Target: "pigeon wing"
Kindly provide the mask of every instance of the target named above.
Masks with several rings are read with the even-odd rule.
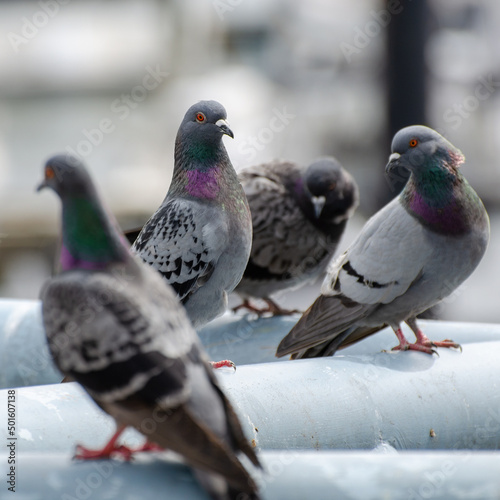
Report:
[[[249,168],[239,174],[251,208],[253,231],[252,251],[244,278],[255,279],[291,279],[294,273],[299,275],[316,265],[329,254],[329,248],[318,248],[318,239],[317,230],[307,221],[296,200],[285,186],[283,177],[284,173],[291,178],[300,178],[300,172],[295,164],[286,161],[286,168],[272,169],[278,162]]]
[[[321,292],[326,295],[343,294],[355,303],[376,305],[389,303],[399,296],[404,294],[408,289],[420,276],[432,253],[433,249],[426,236],[425,230],[419,221],[408,213],[397,198],[390,203],[369,220],[358,237],[348,250],[329,267]]]
[[[188,386],[184,359],[197,341],[183,310],[177,306],[175,296],[161,281],[149,280],[149,291],[139,290],[136,283],[140,278],[124,275],[120,277],[104,273],[94,274],[78,271],[74,271],[55,277],[43,291],[43,316],[50,347],[56,362],[63,373],[68,374],[87,388],[96,401],[113,401],[126,398],[140,390],[160,395],[176,404],[185,400],[190,391]],[[162,309],[157,308],[161,301]]]
[[[424,229],[420,223],[406,212],[399,200],[395,199],[367,222],[360,235],[346,252],[331,263],[322,287],[322,294],[306,312],[280,344],[277,351],[277,356],[282,356],[303,350],[340,336],[336,344],[340,344],[354,330],[348,330],[355,326],[382,304],[387,304],[406,292],[410,286],[421,278],[423,269],[431,254],[432,248],[427,241]]]
[[[223,216],[212,207],[203,206],[194,200],[174,199],[165,203],[151,218],[144,227],[132,247],[132,251],[139,255],[145,262],[156,269],[176,291],[181,301],[185,303],[193,293],[209,279],[222,252],[228,240],[228,229],[226,221]]]

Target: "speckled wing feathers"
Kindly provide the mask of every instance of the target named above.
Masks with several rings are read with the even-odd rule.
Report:
[[[196,347],[197,340],[189,328],[184,326],[186,321],[184,311],[174,307],[174,295],[157,288],[156,295],[172,303],[171,313],[160,315],[141,298],[134,285],[110,275],[86,273],[80,271],[65,274],[53,279],[48,285],[43,294],[44,319],[52,352],[57,364],[63,372],[71,374],[84,385],[97,400],[119,400],[146,390],[172,405],[182,402],[190,392],[184,366],[185,360],[191,350]],[[164,330],[171,332],[168,336],[163,335]],[[153,282],[151,292],[155,294]],[[103,330],[107,335],[99,335]]]
[[[186,302],[190,295],[208,280],[227,240],[227,230],[225,222],[219,214],[209,207],[202,207],[194,200],[176,199],[169,201],[156,212],[146,224],[139,237],[132,247],[132,251],[140,255],[147,264],[154,266],[174,289],[177,293],[181,301]]]
[[[313,253],[318,243],[317,236],[300,212],[300,208],[289,197],[279,200],[275,197],[262,196],[262,203],[266,208],[260,211],[254,210],[251,215],[256,214],[253,220],[254,234],[254,250],[250,258],[251,263],[268,271],[269,275],[279,277],[301,267],[305,258]],[[328,255],[328,249],[324,248],[324,255]],[[266,222],[261,222],[257,219],[264,219],[265,216]]]
[[[295,269],[297,275],[302,274],[315,266],[331,252],[331,248],[326,243],[326,238],[318,237],[318,232],[305,218],[295,198],[291,196],[284,184],[300,178],[301,172],[296,163],[275,161],[270,163],[245,169],[239,176],[252,209],[253,241],[253,249],[242,284],[247,280],[263,281],[268,280],[292,280]],[[286,173],[287,179],[282,178]],[[325,244],[321,245],[323,238]]]
[[[264,224],[264,227],[268,225],[268,219],[265,215],[268,213],[269,203],[276,205],[276,194],[285,195],[286,190],[279,176],[275,174],[269,169],[264,169],[262,164],[257,166],[247,167],[238,174],[239,179],[244,187],[245,194],[248,200],[258,204],[255,217],[252,213],[252,221],[260,227]],[[264,217],[259,215],[264,213]]]

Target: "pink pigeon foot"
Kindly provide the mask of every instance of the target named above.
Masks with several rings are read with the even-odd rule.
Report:
[[[460,344],[454,342],[453,340],[447,339],[440,341],[431,341],[418,327],[416,323],[416,319],[412,318],[406,321],[414,333],[417,339],[417,343],[429,347],[457,348],[462,352],[462,348]]]
[[[123,445],[117,446],[117,441],[118,439],[125,429],[125,426],[119,426],[107,444],[101,449],[95,450],[87,448],[81,445],[77,445],[74,457],[76,459],[86,460],[109,459],[113,455],[118,455],[127,461],[131,459],[132,451]]]
[[[422,339],[417,337],[417,341],[415,343],[411,343],[407,340],[402,332],[401,327],[394,330],[400,344],[392,348],[393,351],[398,350],[405,351],[410,350],[414,350],[426,353],[431,355],[438,352],[431,348],[435,345],[422,334]]]
[[[233,368],[236,372],[236,367],[235,363],[229,360],[223,360],[219,361],[214,361],[210,362],[212,366],[214,369],[218,369],[224,367]]]
[[[108,459],[114,457],[119,457],[126,461],[130,461],[134,453],[141,452],[155,452],[164,451],[164,449],[155,443],[147,441],[142,445],[136,448],[131,448],[124,445],[117,445],[117,441],[120,435],[122,434],[126,427],[120,426],[107,444],[101,449],[95,450],[87,448],[81,445],[77,445],[74,457],[75,459],[86,460]]]
[[[449,339],[447,339],[440,341],[432,341],[424,334],[423,334],[421,330],[417,328],[418,329],[414,330],[417,340],[416,344],[431,347],[455,348],[462,350],[461,345]]]
[[[456,348],[462,350],[461,345],[449,339],[446,339],[442,341],[431,341],[416,325],[415,321],[407,321],[408,324],[415,334],[417,339],[415,343],[409,343],[404,336],[400,328],[394,331],[400,342],[399,346],[395,346],[392,350],[415,350],[431,354],[437,354],[437,350],[433,349],[441,347],[446,348]]]

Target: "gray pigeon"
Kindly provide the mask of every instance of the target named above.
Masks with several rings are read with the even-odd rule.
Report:
[[[45,166],[45,177],[39,188],[50,187],[60,196],[62,203],[62,247],[61,258],[62,274],[49,280],[42,291],[43,321],[52,357],[61,372],[80,383],[100,407],[116,419],[117,431],[103,450],[89,450],[83,447],[77,448],[77,458],[88,459],[105,458],[115,453],[129,459],[134,450],[117,444],[117,440],[127,425],[133,427],[146,436],[149,442],[139,450],[166,448],[181,454],[192,467],[199,480],[215,499],[258,498],[256,485],[237,457],[237,452],[243,452],[255,465],[259,463],[254,451],[245,439],[237,416],[219,386],[194,330],[173,291],[155,271],[131,254],[116,225],[105,212],[90,177],[82,163],[77,159],[62,155],[51,158]]]
[[[319,297],[279,345],[276,356],[291,354],[293,358],[315,357],[332,355],[337,350],[358,341],[388,325],[392,327],[399,341],[394,350],[416,350],[433,354],[433,347],[461,347],[450,340],[432,342],[418,329],[416,316],[453,292],[473,271],[480,262],[489,241],[489,219],[481,200],[460,172],[459,167],[464,161],[462,153],[434,130],[423,126],[410,126],[399,131],[393,139],[392,150],[386,170],[389,175],[399,166],[410,172],[410,177],[402,193],[372,217],[346,252],[330,265]],[[416,343],[408,343],[399,326],[404,320],[416,335]]]
[[[237,309],[244,307],[259,313],[286,314],[292,312],[283,309],[271,299],[270,295],[278,291],[302,285],[322,274],[336,249],[348,220],[357,207],[359,200],[358,188],[352,176],[344,170],[336,158],[326,157],[313,162],[307,169],[293,162],[278,160],[240,170],[239,177],[248,199],[252,216],[253,236],[251,255],[242,279],[235,291],[245,300]],[[263,299],[268,305],[268,309],[258,309],[250,304],[250,297]]]
[[[188,110],[180,126],[176,139],[173,178],[168,192],[160,207],[145,225],[131,248],[144,261],[156,269],[175,290],[186,309],[189,317],[196,329],[224,312],[227,306],[227,294],[233,290],[241,279],[250,254],[252,233],[250,212],[246,198],[222,141],[223,134],[234,137],[226,122],[226,111],[222,105],[214,101],[200,101]]]

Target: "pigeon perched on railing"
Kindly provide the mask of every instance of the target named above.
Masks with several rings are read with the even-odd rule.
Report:
[[[244,453],[255,465],[259,464],[256,454],[245,438],[235,412],[219,386],[195,331],[171,287],[152,269],[131,253],[117,226],[103,208],[88,172],[79,160],[62,155],[51,158],[45,166],[44,179],[39,188],[50,187],[60,196],[62,203],[62,229],[61,274],[48,281],[41,293],[43,320],[51,354],[61,372],[80,383],[100,407],[116,420],[117,430],[108,444],[101,450],[90,450],[78,446],[76,457],[83,459],[107,458],[117,453],[128,460],[134,452],[167,448],[183,456],[201,482],[215,499],[258,498],[256,485],[237,457],[238,452]],[[147,436],[147,443],[136,451],[118,444],[118,437],[128,425]]]
[[[275,292],[300,286],[315,279],[324,272],[329,261],[334,254],[349,218],[358,206],[359,198],[357,185],[351,175],[345,171],[337,160],[329,156],[315,161],[307,167],[288,161],[278,160],[242,169],[238,175],[248,199],[252,216],[253,236],[251,255],[242,279],[235,290],[245,301],[235,309],[246,308],[261,314],[269,312],[275,315],[292,313],[281,307],[269,297]],[[250,298],[258,298],[267,302],[268,308],[260,309],[250,303]]]
[[[348,250],[330,265],[319,297],[279,345],[276,356],[291,354],[293,358],[314,357],[332,355],[337,350],[358,341],[388,325],[392,327],[399,341],[394,350],[416,350],[432,354],[435,347],[460,347],[451,340],[435,342],[429,340],[419,329],[416,322],[416,316],[453,292],[474,270],[484,255],[489,239],[489,219],[481,200],[458,169],[465,159],[462,153],[436,131],[423,126],[410,126],[399,131],[393,139],[392,150],[386,170],[389,175],[395,175],[396,168],[403,168],[410,172],[410,177],[402,193],[371,218]],[[416,343],[408,343],[399,326],[404,320],[416,335]]]
[[[155,213],[142,229],[132,247],[132,251],[139,255],[143,261],[155,268],[175,290],[186,309],[189,317],[196,329],[224,312],[227,306],[227,294],[233,290],[241,279],[250,254],[252,233],[250,212],[246,198],[222,141],[223,135],[234,136],[226,122],[226,112],[223,106],[215,101],[200,101],[188,110],[181,124],[176,138],[173,177],[166,197]]]

